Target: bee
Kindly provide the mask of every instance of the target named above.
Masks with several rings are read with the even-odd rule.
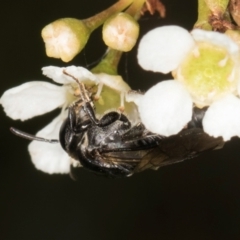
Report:
[[[60,143],[62,147],[73,160],[70,170],[70,176],[76,180],[81,172],[79,170],[83,167],[95,173],[113,178],[130,176],[135,173],[150,169],[156,170],[160,167],[176,163],[196,157],[202,152],[213,149],[220,148],[223,144],[222,138],[215,138],[211,137],[205,133],[202,128],[202,119],[205,113],[206,109],[194,109],[192,118],[187,127],[177,134],[167,137],[148,131],[141,122],[135,125],[122,113],[115,111],[107,113],[98,119],[95,113],[93,100],[83,84],[73,77],[78,84],[80,94],[79,99],[71,104],[68,108],[68,116],[62,124],[59,134],[59,139],[47,139],[38,137],[21,131],[11,127],[11,131],[18,136],[31,140],[44,141],[50,143]]]

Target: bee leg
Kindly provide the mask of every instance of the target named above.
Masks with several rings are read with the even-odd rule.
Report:
[[[74,129],[76,125],[76,114],[73,106],[70,106],[68,112],[68,117],[70,125],[70,127],[74,132]]]
[[[110,112],[106,114],[100,119],[99,124],[99,126],[103,127],[109,125],[114,122],[120,119],[120,114],[116,112]]]
[[[85,102],[84,107],[83,105],[84,109],[84,110],[88,115],[91,121],[94,125],[99,125],[99,121],[96,117],[94,110],[90,102]]]
[[[70,129],[75,133],[79,133],[86,129],[91,123],[91,121],[89,120],[87,120],[83,122],[82,121],[80,125],[79,123],[79,119],[76,113],[78,108],[77,104],[73,104],[73,105],[69,107],[68,116],[68,120]]]

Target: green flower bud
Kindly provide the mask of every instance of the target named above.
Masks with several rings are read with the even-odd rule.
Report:
[[[139,33],[139,26],[135,19],[128,14],[124,13],[118,13],[107,20],[104,24],[102,33],[105,44],[111,48],[121,51],[126,52],[130,51],[134,46],[136,43]]]
[[[42,29],[42,37],[45,43],[46,51],[47,56],[55,58],[61,58],[63,62],[68,62],[72,60],[85,46],[87,42],[90,35],[91,31],[85,24],[84,22],[73,18],[64,18],[55,21],[49,24]]]

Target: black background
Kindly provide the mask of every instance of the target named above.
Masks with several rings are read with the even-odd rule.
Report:
[[[146,171],[129,178],[113,180],[97,176],[83,169],[78,183],[72,181],[68,175],[49,175],[36,170],[32,164],[27,151],[28,142],[10,134],[9,127],[13,126],[31,133],[35,133],[47,124],[57,115],[59,110],[24,122],[10,120],[1,109],[0,119],[0,239],[9,240],[21,239],[32,240],[59,240],[78,239],[101,240],[110,239],[119,240],[137,239],[141,240],[162,239],[240,239],[240,140],[235,140],[225,146],[223,150],[203,154],[198,158],[171,166],[164,167],[157,171]],[[41,68],[48,65],[67,66],[59,60],[46,57],[42,40],[40,34],[41,29],[50,22],[61,17],[72,17],[84,19],[110,6],[115,1],[105,0],[100,1],[90,0],[44,0],[38,1],[28,0],[16,1],[1,2],[0,15],[1,24],[0,53],[0,94],[12,87],[31,80],[48,80],[41,75]],[[167,17],[163,20],[157,17],[144,17],[140,23],[142,27],[141,34],[154,27],[165,24],[178,24],[190,30],[196,20],[197,14],[197,1],[189,0],[164,0],[167,10]],[[131,86],[135,89],[147,89],[159,80],[167,77],[156,74],[145,72],[136,65],[136,48],[133,52],[124,55],[121,64],[121,73]],[[101,40],[101,30],[93,34],[85,50],[69,64],[86,66],[100,58],[104,52],[105,48]]]

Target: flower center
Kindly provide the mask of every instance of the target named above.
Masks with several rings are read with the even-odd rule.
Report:
[[[197,48],[192,51],[181,64],[178,70],[176,78],[183,82],[191,94],[196,105],[200,107],[206,106],[210,104],[215,100],[226,94],[226,93],[234,91],[236,88],[236,82],[235,75],[233,70],[234,66],[234,63],[226,49],[218,46],[203,42],[197,43]]]

